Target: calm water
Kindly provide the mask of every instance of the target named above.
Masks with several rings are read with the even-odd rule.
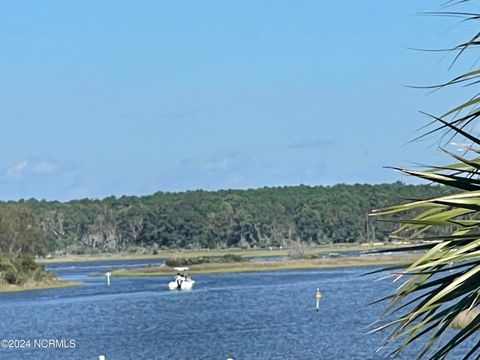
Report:
[[[134,266],[145,266],[153,260],[133,260],[54,264],[48,267],[64,279],[85,281],[84,286],[65,289],[56,289],[5,294],[0,294],[0,338],[17,339],[75,339],[75,349],[0,349],[0,359],[63,359],[96,360],[99,354],[105,354],[107,360],[142,359],[226,359],[229,355],[236,359],[383,359],[388,352],[375,353],[385,334],[365,335],[365,328],[380,315],[383,306],[367,306],[369,302],[393,291],[393,285],[387,281],[374,282],[375,276],[360,276],[370,269],[364,268],[329,269],[302,271],[281,271],[237,274],[193,275],[197,282],[194,290],[187,292],[168,291],[166,285],[171,277],[143,277],[113,278],[111,286],[107,288],[105,277],[87,275],[101,273],[117,267]],[[315,311],[315,291],[318,286],[323,294],[320,311]],[[401,358],[410,360],[418,349],[412,348]]]

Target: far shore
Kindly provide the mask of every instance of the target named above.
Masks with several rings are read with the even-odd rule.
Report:
[[[4,284],[0,285],[0,293],[11,292],[27,291],[32,290],[39,290],[59,288],[63,288],[83,285],[82,282],[74,281],[51,280],[53,281],[34,283],[27,283],[22,285],[18,285]]]
[[[336,268],[345,267],[381,265],[387,266],[391,265],[408,263],[419,257],[418,254],[410,253],[401,253],[403,254],[389,255],[351,256],[346,256],[331,258],[303,259],[272,261],[257,261],[208,263],[189,266],[190,274],[228,273],[239,272],[268,271],[279,270],[309,269],[322,268]],[[112,272],[112,276],[153,276],[172,275],[177,271],[173,268],[162,264],[163,265],[136,269],[119,269]]]
[[[157,254],[119,253],[106,253],[95,255],[69,255],[54,257],[36,259],[37,263],[45,264],[49,263],[68,262],[96,261],[113,260],[128,260],[143,259],[195,257],[222,256],[229,254],[233,254],[246,257],[289,256],[289,248],[253,249],[228,248],[226,249],[210,249],[188,250],[181,249],[159,250]],[[304,250],[305,255],[316,255],[340,251],[370,251],[383,249],[403,247],[407,245],[398,244],[366,243],[364,244],[340,244],[312,247],[305,247]]]

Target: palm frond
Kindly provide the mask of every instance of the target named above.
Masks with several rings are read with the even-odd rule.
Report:
[[[397,280],[404,280],[394,293],[378,301],[388,301],[381,324],[372,331],[391,331],[385,342],[397,344],[390,355],[396,356],[413,342],[423,342],[417,358],[443,359],[455,348],[461,346],[465,359],[479,354],[480,341],[467,342],[480,328],[480,139],[473,126],[480,117],[480,94],[475,94],[462,103],[451,108],[439,116],[424,114],[433,120],[428,124],[434,127],[414,140],[438,133],[443,137],[458,138],[465,142],[462,155],[458,155],[442,146],[441,151],[451,159],[447,165],[426,167],[417,170],[395,167],[393,169],[414,177],[455,189],[456,193],[446,196],[428,199],[412,200],[405,203],[371,211],[371,215],[382,221],[398,222],[398,227],[390,236],[404,241],[421,242],[398,251],[422,251],[418,258],[410,264],[383,269],[394,273]],[[427,88],[434,91],[449,87],[462,88],[476,86],[480,83],[480,68],[475,68],[454,77],[449,81]],[[466,53],[480,45],[480,31],[447,51],[456,52],[452,66]],[[431,14],[460,18],[464,21],[480,21],[480,13],[468,11],[441,11]],[[471,1],[447,1],[446,6],[457,6]],[[451,328],[459,329],[452,333]]]

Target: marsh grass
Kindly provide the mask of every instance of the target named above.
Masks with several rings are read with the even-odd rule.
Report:
[[[250,261],[229,263],[207,263],[190,266],[190,274],[220,273],[242,272],[263,271],[326,268],[360,266],[385,265],[407,263],[419,255],[417,254],[405,253],[407,254],[385,255],[357,256],[350,256],[330,258],[303,259],[272,261]],[[171,267],[164,265],[135,269],[119,269],[112,272],[113,276],[144,276],[167,275],[173,274],[176,270]]]

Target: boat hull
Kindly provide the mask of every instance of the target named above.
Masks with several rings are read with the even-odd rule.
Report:
[[[169,282],[168,286],[170,290],[188,290],[192,289],[193,285],[195,282],[194,280],[191,280],[187,281],[182,281],[179,287],[177,281],[173,281]]]

